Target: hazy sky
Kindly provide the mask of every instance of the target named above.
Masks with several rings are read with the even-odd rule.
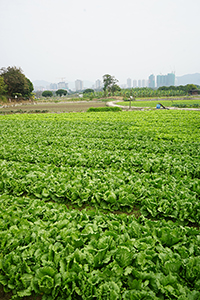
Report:
[[[200,0],[87,0],[0,0],[0,67],[16,66],[21,67],[27,77],[32,81],[42,79],[51,82],[59,82],[63,76],[67,82],[78,79],[94,81],[107,73],[113,75],[122,83],[126,83],[127,78],[136,79],[147,79],[150,74],[166,74],[174,70],[177,76],[200,72]]]

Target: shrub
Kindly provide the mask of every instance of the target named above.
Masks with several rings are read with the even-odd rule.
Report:
[[[93,108],[95,107],[91,107],[86,111],[89,112],[99,112],[112,111],[116,112],[117,111],[121,111],[123,110],[119,107],[99,107]]]
[[[6,96],[0,95],[0,102],[7,103],[8,101]]]
[[[178,103],[180,104],[172,104],[173,107],[182,108],[196,108],[200,107],[200,105],[198,103],[188,104],[182,103]]]

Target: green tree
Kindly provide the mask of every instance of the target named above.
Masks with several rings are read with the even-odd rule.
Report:
[[[6,93],[6,89],[7,87],[2,76],[0,76],[0,95],[4,95],[2,94]]]
[[[103,76],[103,80],[104,86],[103,88],[105,96],[107,91],[113,94],[116,90],[116,89],[120,88],[119,89],[121,88],[117,85],[118,80],[115,77],[108,74],[106,74]]]
[[[0,72],[0,76],[3,77],[4,81],[7,86],[7,91],[8,95],[13,96],[17,95],[26,96],[31,96],[31,92],[33,91],[33,86],[31,82],[23,73],[21,69],[22,68],[12,67],[9,66],[8,68],[1,68]]]
[[[186,92],[188,93],[192,91],[192,90],[196,90],[197,88],[197,86],[193,84],[188,84],[184,87],[186,88]]]
[[[60,89],[56,91],[56,95],[62,96],[63,95],[67,95],[68,92],[66,91],[68,90]]]
[[[28,96],[31,95],[32,91],[34,90],[33,83],[27,78],[26,78],[28,85],[28,94],[27,92]]]
[[[42,95],[44,97],[52,97],[53,95],[54,94],[50,91],[47,90],[43,92]]]
[[[87,90],[86,88],[83,92],[83,94],[94,93],[94,90],[89,88]]]
[[[117,84],[113,84],[111,87],[111,93],[114,94],[116,92],[121,91],[121,89]]]

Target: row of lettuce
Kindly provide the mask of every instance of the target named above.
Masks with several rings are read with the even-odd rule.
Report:
[[[175,299],[184,300],[189,299],[196,300],[200,298],[200,239],[199,230],[189,227],[179,226],[170,221],[151,221],[141,217],[136,220],[133,216],[108,214],[103,214],[91,211],[68,210],[65,205],[26,198],[3,195],[0,199],[1,210],[0,221],[0,282],[6,292],[12,291],[14,300],[35,294],[41,295],[42,299],[127,299]]]
[[[139,209],[142,214],[148,217],[155,218],[169,218],[173,220],[178,220],[188,224],[189,222],[196,223],[200,223],[200,203],[199,199],[200,189],[200,180],[186,175],[181,179],[179,179],[167,174],[149,173],[145,171],[142,173],[133,172],[114,170],[87,170],[83,167],[60,167],[40,165],[40,166],[26,163],[10,162],[4,161],[0,163],[1,169],[1,180],[0,189],[1,193],[16,195],[27,195],[31,197],[59,202],[74,205],[80,207],[84,205],[88,205],[105,210],[130,212]]]

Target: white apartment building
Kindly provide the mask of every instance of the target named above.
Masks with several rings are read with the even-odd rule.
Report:
[[[101,80],[97,79],[99,80],[96,80],[95,85],[95,89],[100,89],[102,85]]]
[[[84,89],[83,82],[82,80],[78,80],[78,78],[75,82],[75,89],[76,91],[80,91]]]

